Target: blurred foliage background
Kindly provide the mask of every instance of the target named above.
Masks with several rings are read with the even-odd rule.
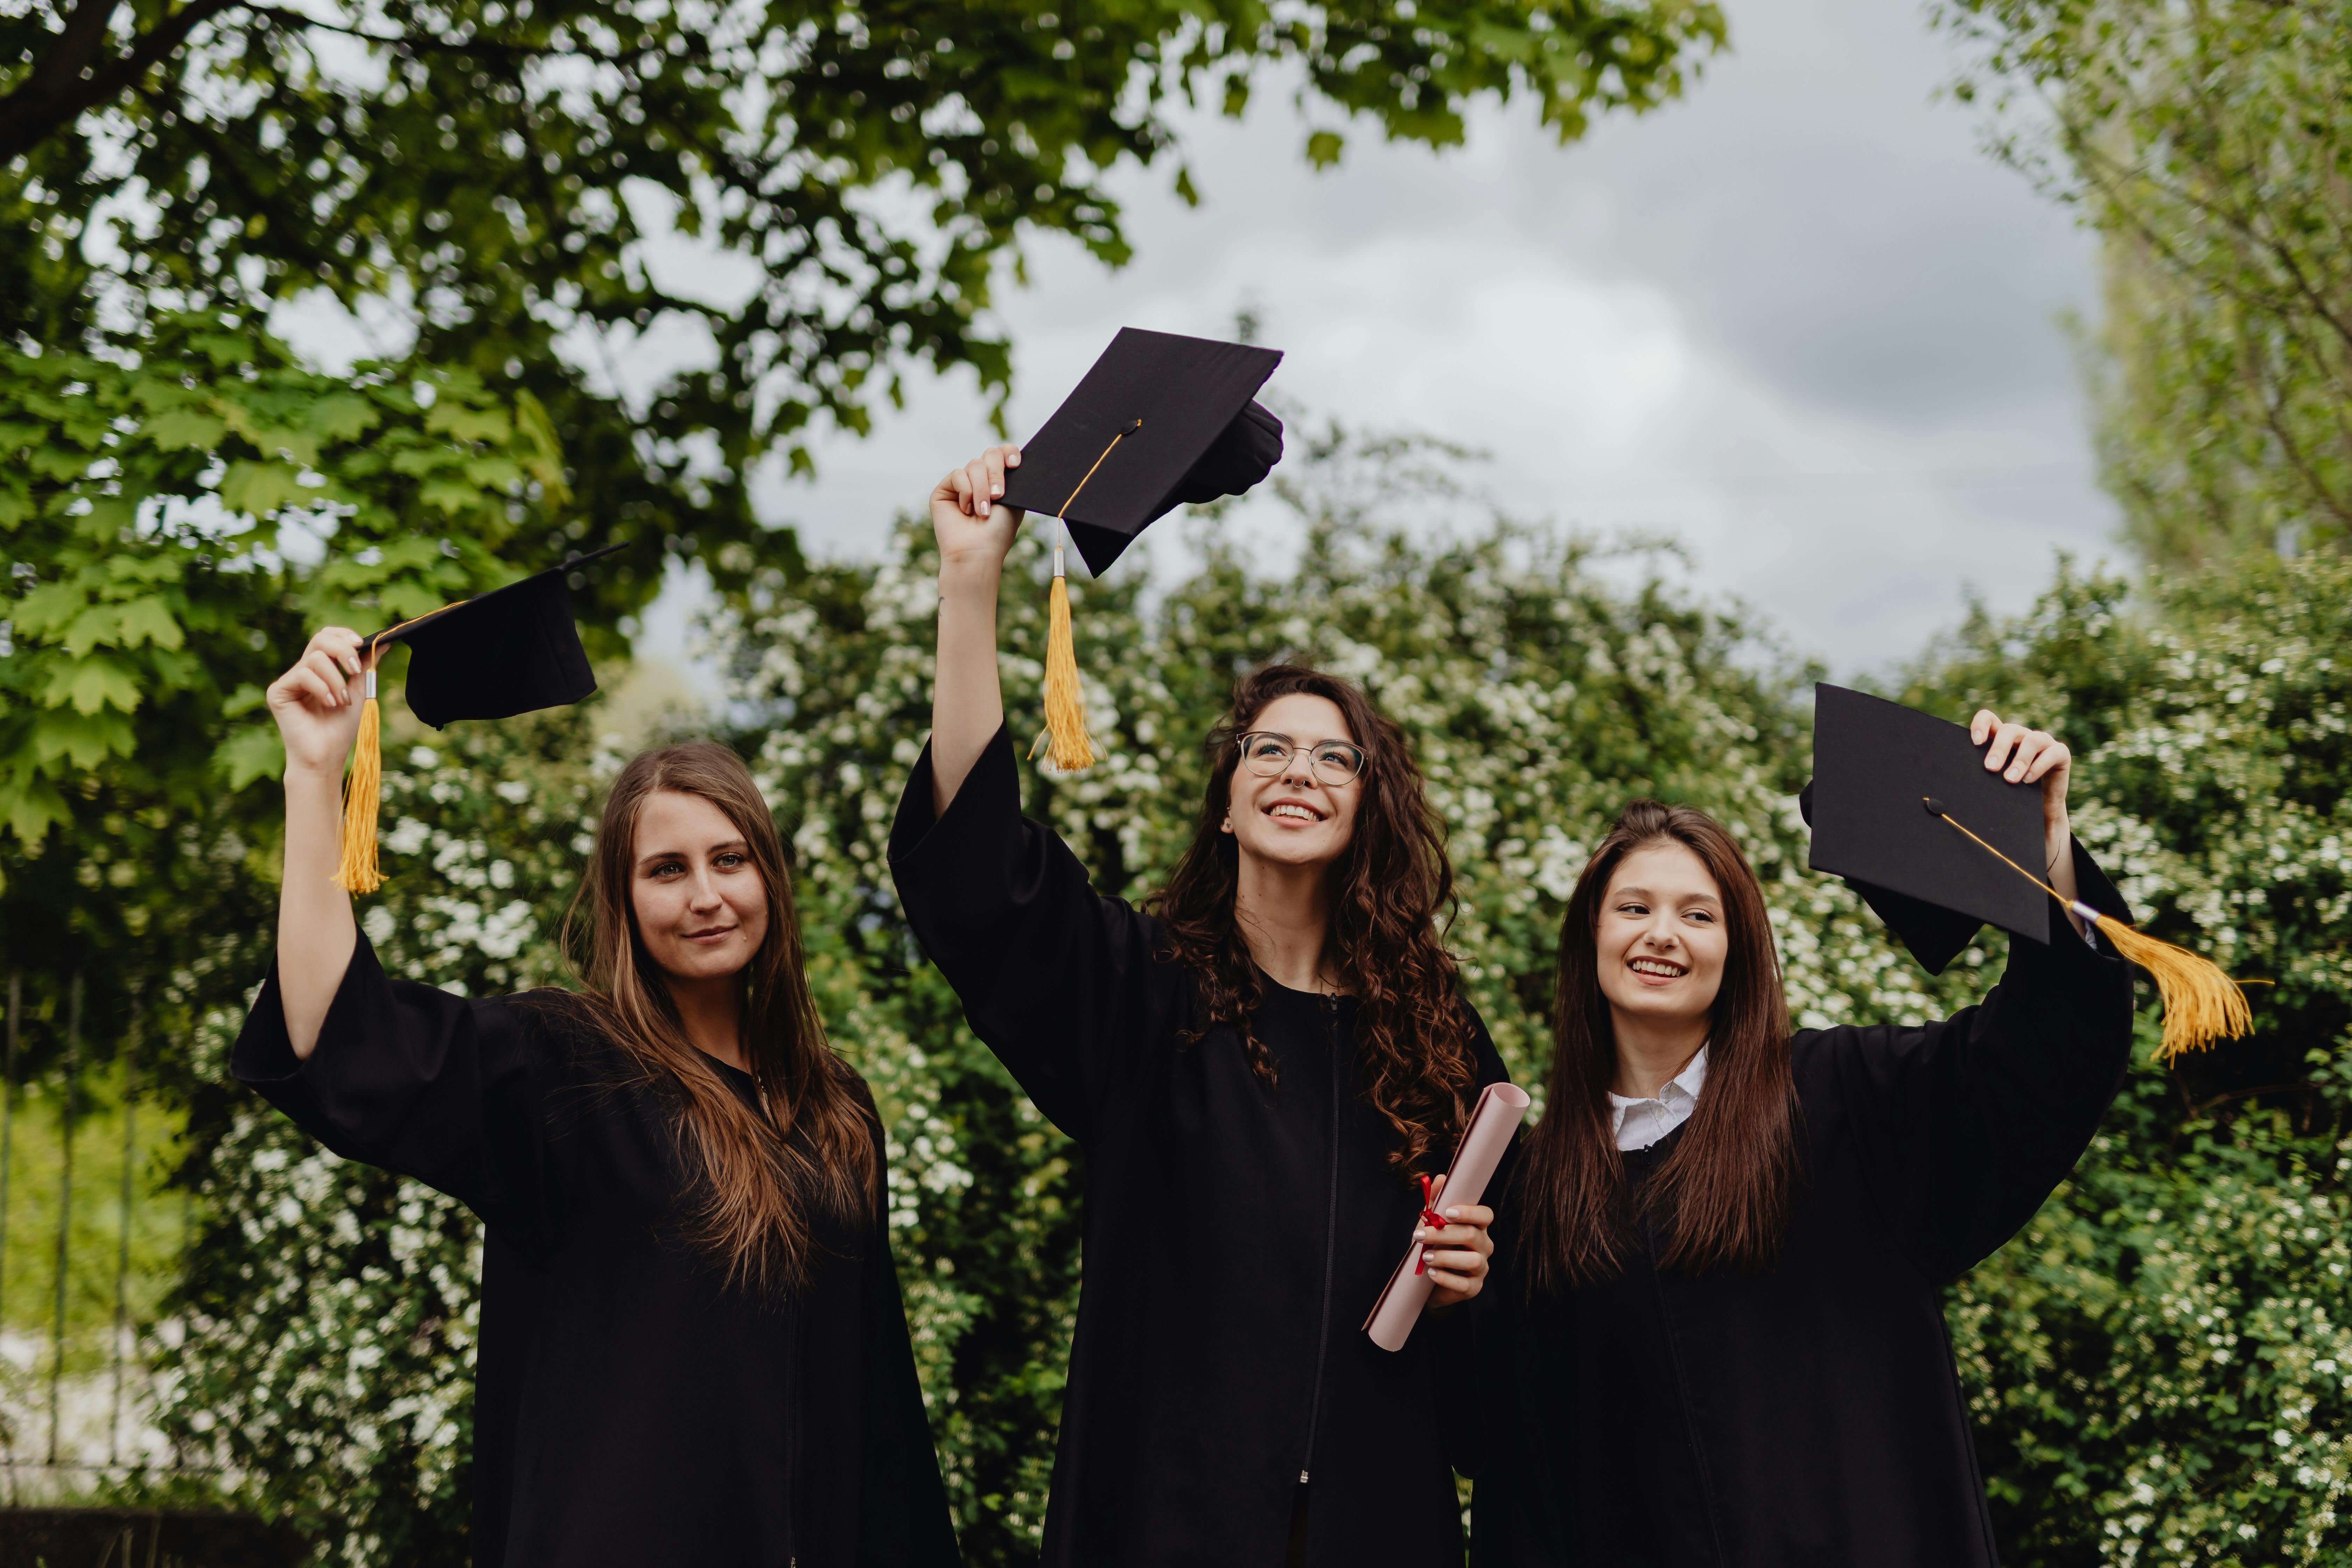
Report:
[[[12,1460],[38,1452],[52,1371],[99,1430],[118,1321],[137,1342],[137,1423],[179,1468],[89,1472],[86,1493],[236,1502],[300,1523],[335,1563],[447,1561],[463,1550],[477,1226],[446,1199],[323,1154],[224,1078],[226,1050],[265,958],[277,866],[274,743],[257,698],[310,625],[396,619],[611,541],[628,547],[578,590],[593,651],[618,677],[629,626],[672,559],[699,562],[718,591],[727,733],[753,761],[794,847],[815,979],[837,1044],[872,1081],[892,1130],[892,1226],[958,1521],[973,1562],[1022,1562],[1039,1529],[1076,1277],[1077,1158],[978,1047],[898,921],[880,849],[926,722],[933,590],[919,524],[869,563],[813,562],[751,515],[749,476],[801,462],[814,422],[856,427],[908,371],[965,367],[1001,397],[1008,363],[986,307],[1029,232],[1071,233],[1114,266],[1128,254],[1104,174],[1133,159],[1191,188],[1165,110],[1186,100],[1239,111],[1267,68],[1297,71],[1304,158],[1331,162],[1349,125],[1445,145],[1481,96],[1528,101],[1561,138],[1674,97],[1725,34],[1713,5],[1334,4],[1296,17],[1248,5],[892,10],[462,3],[352,6],[333,24],[259,4],[33,0],[0,30],[0,965],[13,975],[0,1247],[0,1442]],[[2352,1025],[2352,570],[2349,33],[2341,4],[2136,7],[2111,0],[1954,0],[1938,7],[1992,147],[2099,233],[2108,294],[2080,340],[2105,473],[2145,570],[2126,580],[2060,568],[2026,615],[1976,617],[1882,688],[1956,718],[1986,701],[2057,729],[2079,752],[2079,826],[2151,927],[2258,980],[2254,1038],[2168,1069],[2143,1064],[2072,1184],[1948,1301],[2007,1560],[2024,1564],[2352,1563],[2345,1049]],[[1734,825],[1764,876],[1800,1020],[1927,1016],[1961,1004],[1999,973],[1999,938],[1929,984],[1842,889],[1803,869],[1808,669],[1748,614],[1671,589],[1662,558],[1494,514],[1465,453],[1301,423],[1278,483],[1305,548],[1286,576],[1256,574],[1214,513],[1190,521],[1191,569],[1076,590],[1102,768],[1027,787],[1108,891],[1140,895],[1171,859],[1201,784],[1198,742],[1243,668],[1295,654],[1360,679],[1410,730],[1447,818],[1465,899],[1450,939],[1514,1072],[1533,1080],[1557,915],[1591,838],[1632,793],[1693,801]],[[415,730],[390,703],[384,889],[363,918],[394,969],[472,994],[560,980],[550,943],[603,782],[653,726],[611,704],[443,737]],[[375,326],[379,358],[328,376],[271,336],[272,311],[320,292]],[[759,281],[726,299],[672,295],[645,272],[640,240],[668,228],[715,237]],[[595,367],[659,319],[707,334],[709,362],[634,395]],[[1010,709],[1036,711],[1043,588],[1005,612]],[[37,1223],[64,1192],[69,1134],[77,1207],[66,1250]]]

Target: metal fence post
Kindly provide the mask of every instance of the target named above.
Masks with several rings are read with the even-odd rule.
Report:
[[[71,1195],[73,1110],[79,1074],[79,1048],[82,1018],[83,976],[78,968],[71,979],[64,1085],[60,1112],[61,1153],[53,1330],[53,1359],[49,1393],[49,1434],[47,1463],[54,1468],[59,1460],[61,1385],[65,1354],[69,1227]]]
[[[122,1105],[124,1130],[120,1190],[121,1222],[115,1297],[112,1391],[109,1431],[109,1467],[120,1463],[119,1443],[129,1321],[127,1293],[133,1208],[133,1175],[136,1149],[135,1117],[139,1091],[137,1051],[142,1038],[142,994],[136,985],[131,992],[131,1015],[122,1055]]]
[[[0,1304],[5,1302],[6,1245],[13,1167],[13,1119],[22,1002],[21,972],[12,971],[9,977],[5,1070],[0,1070]],[[5,1455],[8,1500],[12,1506],[17,1500],[17,1476],[14,1435],[10,1433],[0,1449]],[[0,1314],[0,1323],[5,1323],[5,1314]]]
[[[21,1016],[21,972],[12,972],[9,978],[5,1070],[0,1070],[0,1307],[5,1307],[6,1246],[13,1159],[13,1133],[14,1093]],[[0,1311],[0,1322],[5,1322],[5,1311]]]

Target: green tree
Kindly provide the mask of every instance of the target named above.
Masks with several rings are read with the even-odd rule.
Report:
[[[269,889],[253,874],[272,828],[260,780],[279,767],[274,731],[259,711],[260,692],[320,620],[377,624],[420,613],[503,580],[502,546],[572,514],[552,429],[529,394],[493,395],[468,371],[371,366],[331,379],[292,364],[269,339],[210,318],[161,321],[142,360],[0,349],[0,952],[22,981],[28,1019],[21,1071],[43,1071],[63,1047],[72,974],[84,976],[86,1060],[104,1059],[133,1027],[133,997],[145,997],[150,1039],[174,1039],[201,999],[184,984],[221,928],[266,926]],[[146,1070],[178,1079],[183,1053],[150,1051]]]
[[[2352,11],[2332,0],[2228,0],[2186,6],[2142,5],[2127,0],[1945,0],[1937,13],[1976,52],[1959,90],[1997,106],[1995,150],[2078,210],[2102,237],[2105,313],[2089,351],[2105,481],[2124,506],[2128,534],[2154,563],[2191,568],[2239,552],[2340,546],[2352,539]]]
[[[1722,41],[1723,18],[1710,0],[1640,0],[1593,6],[1539,0],[1360,0],[1278,13],[1252,0],[1104,5],[615,4],[611,0],[384,0],[310,12],[255,0],[36,0],[0,18],[0,334],[59,346],[129,332],[150,308],[263,310],[311,289],[351,305],[388,301],[414,331],[420,362],[473,373],[503,395],[528,389],[550,412],[596,531],[703,561],[724,589],[741,584],[771,548],[748,505],[748,473],[771,451],[806,464],[800,438],[815,417],[862,430],[875,397],[895,398],[908,366],[971,367],[984,391],[1005,390],[1007,353],[983,316],[994,281],[1026,234],[1067,233],[1112,265],[1129,254],[1107,178],[1121,163],[1176,160],[1178,187],[1191,194],[1169,111],[1202,99],[1238,114],[1262,75],[1295,81],[1315,161],[1335,160],[1349,119],[1433,146],[1458,142],[1472,99],[1524,95],[1564,141],[1595,111],[1646,109],[1679,92],[1691,58]],[[657,324],[703,342],[709,355],[633,407],[597,373],[588,342],[626,342]],[[725,251],[734,280],[667,288],[646,267],[642,241],[673,227]],[[652,573],[607,576],[607,609],[634,607],[655,579]],[[541,562],[554,552],[526,535],[515,559]]]

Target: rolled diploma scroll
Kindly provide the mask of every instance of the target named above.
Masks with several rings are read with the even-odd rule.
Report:
[[[1532,1101],[1525,1091],[1505,1081],[1489,1084],[1480,1096],[1447,1176],[1439,1203],[1447,1206],[1478,1205],[1513,1134]],[[1431,1279],[1418,1268],[1423,1248],[1418,1241],[1412,1245],[1367,1318],[1363,1330],[1379,1348],[1391,1352],[1402,1351],[1434,1287]]]

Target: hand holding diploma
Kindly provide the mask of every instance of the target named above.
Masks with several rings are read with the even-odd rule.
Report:
[[[1433,1287],[1429,1306],[1442,1310],[1477,1296],[1486,1281],[1492,1245],[1488,1231],[1494,1217],[1492,1207],[1475,1204],[1441,1207],[1447,1177],[1442,1173],[1433,1182],[1429,1205],[1412,1238],[1423,1247],[1422,1265]],[[1432,1224],[1433,1215],[1446,1223]]]
[[[1364,1330],[1377,1346],[1392,1352],[1402,1349],[1424,1307],[1446,1308],[1475,1297],[1483,1289],[1492,1248],[1488,1232],[1494,1211],[1479,1202],[1530,1101],[1526,1092],[1507,1082],[1495,1082],[1483,1089],[1450,1171],[1429,1185],[1421,1223],[1406,1253],[1365,1321]],[[1448,1181],[1464,1201],[1455,1205],[1443,1205]]]

